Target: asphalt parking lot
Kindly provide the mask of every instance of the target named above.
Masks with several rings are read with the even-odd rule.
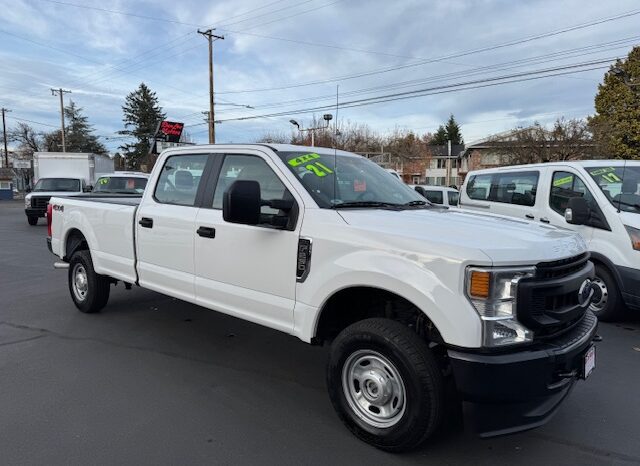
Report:
[[[76,311],[68,295],[66,272],[52,269],[54,258],[46,249],[44,219],[35,228],[28,225],[20,202],[0,202],[0,455],[3,464],[433,464],[477,465],[548,464],[640,464],[640,318],[617,324],[601,324],[597,368],[587,382],[578,384],[555,418],[543,428],[513,436],[482,440],[467,432],[446,432],[417,452],[399,455],[386,454],[358,441],[344,428],[333,411],[325,390],[324,369],[327,349],[308,346],[295,338],[141,289],[126,291],[121,285],[112,290],[110,302],[102,313],[89,316]]]

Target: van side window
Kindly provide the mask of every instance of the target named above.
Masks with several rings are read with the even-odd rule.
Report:
[[[424,193],[424,197],[431,202],[435,204],[443,204],[443,191],[425,190]]]
[[[526,206],[534,206],[536,197],[537,188],[539,177],[539,172],[535,171],[527,172],[508,172],[473,176],[467,187],[467,193],[471,199],[484,200]]]
[[[208,158],[208,154],[195,154],[187,155],[171,156],[167,158],[160,175],[155,189],[154,196],[155,200],[160,203],[181,205],[186,206],[194,206],[200,180]]]
[[[475,175],[471,177],[466,189],[468,195],[471,199],[482,200],[488,200],[489,194],[491,187],[491,183],[493,175]]]
[[[577,176],[568,172],[554,172],[549,203],[552,209],[561,215],[564,215],[566,209],[570,198],[577,197],[584,197],[592,209],[594,208],[594,199],[590,192],[582,180]]]

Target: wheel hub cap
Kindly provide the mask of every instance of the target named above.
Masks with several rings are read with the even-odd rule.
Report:
[[[373,427],[386,428],[395,425],[401,418],[405,411],[406,405],[406,392],[404,383],[397,369],[388,358],[377,352],[368,350],[357,350],[345,362],[342,376],[343,390],[349,406],[358,417]]]
[[[72,288],[75,296],[77,300],[82,301],[85,299],[88,291],[88,279],[86,270],[82,264],[76,264],[73,270],[73,275]]]
[[[608,290],[606,285],[604,281],[597,276],[593,281],[593,283],[598,289],[594,295],[594,298],[590,306],[591,310],[597,313],[603,311],[607,307],[608,297]]]

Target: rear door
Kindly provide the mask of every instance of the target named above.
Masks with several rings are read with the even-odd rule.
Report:
[[[302,221],[301,214],[285,228],[277,228],[266,223],[261,225],[248,225],[228,223],[223,220],[222,205],[224,192],[236,179],[259,181],[262,200],[283,199],[294,199],[297,205],[296,211],[303,212],[301,201],[274,161],[261,151],[249,151],[245,153],[216,154],[213,175],[208,185],[203,207],[197,214],[196,226],[199,233],[195,239],[196,298],[199,304],[267,326],[289,332],[293,330],[293,311],[295,299],[297,250],[300,226]],[[265,220],[283,213],[263,205],[262,213]]]
[[[528,220],[540,220],[539,211],[540,200],[538,194],[541,174],[539,169],[502,171],[472,175],[465,187],[466,194],[470,200],[464,202],[463,207],[505,215]],[[543,219],[544,223],[548,223],[547,219]]]
[[[207,164],[208,154],[179,154],[167,157],[152,193],[146,195],[136,215],[137,255],[137,267],[140,285],[188,301],[195,301],[194,274],[194,258],[195,222],[202,196],[201,181],[201,174]]]

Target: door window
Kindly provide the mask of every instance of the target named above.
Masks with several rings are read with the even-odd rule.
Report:
[[[471,199],[480,200],[489,200],[489,194],[491,189],[492,175],[488,174],[486,175],[475,175],[471,177],[466,189],[468,195]]]
[[[429,190],[425,190],[424,195],[429,201],[435,204],[443,204],[443,192],[441,191]]]
[[[191,155],[178,155],[168,157],[163,167],[157,183],[154,195],[155,200],[160,203],[172,204],[188,206],[194,206],[200,180],[208,158],[207,154],[195,154]]]
[[[224,192],[229,188],[234,181],[239,180],[247,180],[256,181],[260,184],[261,196],[262,200],[276,200],[291,199],[293,198],[280,179],[261,157],[249,155],[226,155],[217,182],[212,205],[213,209],[222,209]],[[261,213],[267,215],[277,215],[280,211],[264,205],[261,209]]]
[[[467,186],[467,193],[471,199],[481,200],[526,206],[534,206],[536,197],[537,188],[539,177],[539,172],[535,171],[529,172],[507,172],[473,176],[470,180]]]
[[[569,199],[576,197],[584,197],[591,208],[594,209],[595,203],[592,195],[582,180],[574,174],[567,172],[555,172],[553,176],[550,198],[550,207],[556,212],[563,216],[568,205]]]

